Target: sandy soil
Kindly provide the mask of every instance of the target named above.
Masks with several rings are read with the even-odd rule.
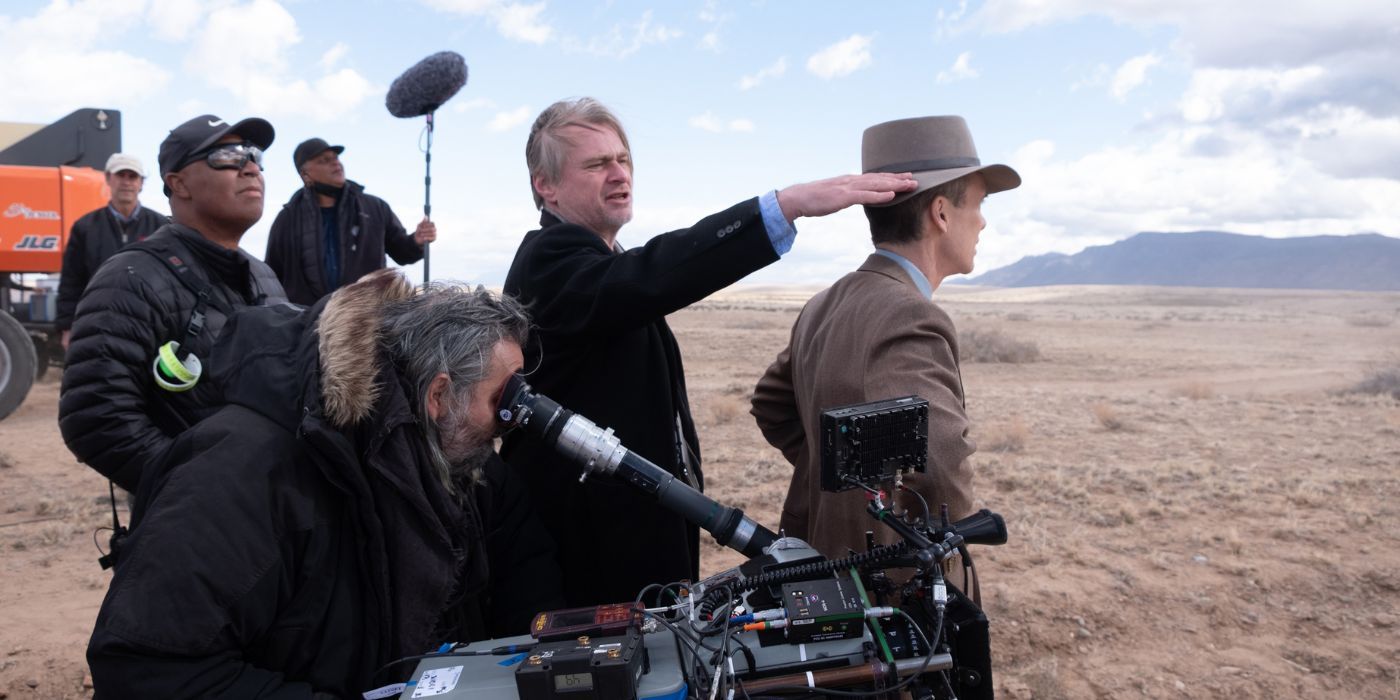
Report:
[[[963,330],[992,330],[1039,347],[1041,361],[1017,364],[965,364],[964,376],[979,449],[977,491],[982,504],[1005,515],[1012,535],[1007,546],[976,549],[993,635],[997,693],[1008,698],[1127,697],[1400,697],[1400,400],[1338,392],[1380,368],[1400,365],[1400,294],[1083,287],[1010,290],[946,287],[938,295]],[[50,376],[0,428],[0,698],[87,697],[83,648],[109,578],[95,563],[94,529],[110,523],[105,481],[71,459],[55,427],[57,384]],[[701,430],[711,494],[774,526],[791,468],[763,442],[746,411],[752,384],[783,344],[808,289],[750,288],[721,294],[671,318],[685,353],[694,411]],[[707,573],[731,566],[738,556],[712,546],[704,554]]]

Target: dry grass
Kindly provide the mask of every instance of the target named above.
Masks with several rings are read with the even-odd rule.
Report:
[[[996,329],[970,329],[959,333],[959,355],[961,360],[967,362],[1010,363],[1015,364],[1041,360],[1041,354],[1037,345],[1032,342],[1017,340]]]
[[[1352,326],[1359,327],[1378,328],[1391,326],[1395,318],[1377,315],[1369,314],[1352,316],[1347,318],[1347,323]]]
[[[1127,423],[1122,419],[1114,408],[1105,402],[1095,403],[1091,408],[1091,411],[1097,423],[1108,431],[1119,431],[1127,428]]]
[[[722,396],[711,399],[708,403],[707,410],[711,425],[724,425],[746,417],[749,406],[748,401],[728,396]]]
[[[1384,368],[1373,371],[1362,380],[1348,389],[1346,393],[1377,395],[1388,395],[1400,401],[1400,365],[1390,367]]]
[[[1174,395],[1194,400],[1207,400],[1215,397],[1215,390],[1212,384],[1202,381],[1193,381],[1177,385],[1173,389]]]
[[[1029,428],[1021,417],[1013,417],[1009,422],[992,426],[987,429],[986,435],[978,440],[979,449],[992,452],[1015,453],[1024,450],[1030,434]]]

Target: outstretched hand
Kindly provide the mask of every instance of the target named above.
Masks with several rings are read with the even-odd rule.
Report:
[[[778,203],[785,217],[791,222],[800,217],[811,217],[824,216],[858,204],[879,204],[891,201],[898,193],[912,191],[918,186],[911,173],[901,173],[869,173],[858,175],[847,175],[795,185],[780,190],[777,194]]]

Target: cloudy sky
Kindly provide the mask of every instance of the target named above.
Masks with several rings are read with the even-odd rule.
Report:
[[[57,0],[0,4],[0,120],[47,123],[81,106],[121,110],[125,148],[153,166],[158,145],[172,126],[197,114],[266,117],[279,131],[267,166],[268,209],[243,243],[260,257],[275,211],[299,185],[290,158],[295,143],[315,135],[344,145],[347,174],[390,202],[409,227],[422,215],[421,120],[394,119],[383,107],[388,84],[430,52],[453,49],[467,58],[470,82],[438,115],[434,142],[433,203],[442,243],[434,247],[433,276],[500,284],[521,235],[537,223],[522,152],[529,125],[541,108],[562,97],[591,95],[611,106],[629,128],[636,165],[636,217],[620,237],[629,247],[767,189],[858,170],[860,133],[885,119],[956,113],[967,117],[984,162],[1006,162],[1021,171],[1023,187],[988,199],[979,272],[1047,251],[1073,252],[1143,231],[1224,230],[1273,236],[1374,232],[1400,234],[1400,1],[1342,0],[1327,3],[1271,0],[888,2],[876,3],[719,0],[662,3],[475,0],[364,1],[274,0]],[[858,211],[802,222],[793,253],[748,281],[767,283],[828,283],[863,259],[869,248],[863,217]],[[144,201],[168,212],[156,186],[148,185]]]

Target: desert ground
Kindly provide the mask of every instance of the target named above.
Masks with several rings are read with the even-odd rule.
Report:
[[[978,503],[1004,515],[1010,529],[1008,545],[974,549],[992,629],[996,691],[1004,698],[1157,697],[1215,698],[1400,697],[1400,373],[1400,334],[1400,294],[1123,287],[1004,289],[947,286],[937,292],[974,354],[1013,361],[964,360],[963,374],[974,431]],[[50,373],[0,432],[0,698],[89,698],[83,650],[110,577],[97,564],[94,531],[110,522],[106,481],[71,458],[56,429],[58,378]],[[764,443],[746,409],[752,385],[784,343],[801,303],[816,289],[746,287],[723,293],[670,317],[685,354],[693,408],[701,432],[710,494],[774,528],[791,469]],[[735,565],[739,556],[711,545],[703,558],[707,573]],[[1347,392],[1370,377],[1397,395]]]

